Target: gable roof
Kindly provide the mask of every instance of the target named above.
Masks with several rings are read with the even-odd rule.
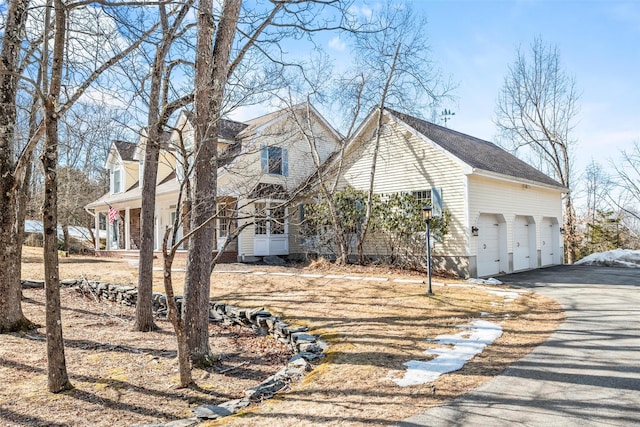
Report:
[[[124,141],[114,140],[113,143],[123,161],[135,161],[134,157],[136,150],[137,144]]]
[[[249,126],[248,124],[227,119],[222,118],[219,122],[218,135],[219,138],[227,140],[234,141],[238,134],[242,131]],[[193,111],[187,110],[182,111],[189,122],[193,123],[194,115]]]
[[[388,112],[454,156],[473,168],[485,171],[536,182],[547,185],[564,188],[562,184],[526,163],[493,143],[444,127],[386,108]]]

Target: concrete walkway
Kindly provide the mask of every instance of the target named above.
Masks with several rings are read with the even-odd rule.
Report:
[[[498,277],[506,283],[530,289],[553,298],[562,304],[567,316],[566,320],[549,340],[499,375],[474,391],[448,403],[402,421],[398,425],[405,426],[640,426],[640,269],[630,269],[584,266],[559,266],[545,269]]]

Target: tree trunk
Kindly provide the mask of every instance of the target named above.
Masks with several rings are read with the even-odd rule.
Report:
[[[387,97],[396,69],[396,62],[400,53],[401,43],[398,43],[394,55],[381,96],[378,108],[378,115],[375,132],[375,139],[370,176],[369,186],[367,194],[367,202],[365,208],[365,216],[364,223],[362,224],[360,233],[358,233],[358,250],[360,262],[364,264],[364,244],[370,225],[372,213],[374,187],[374,183],[376,172],[377,161],[381,137],[381,132],[383,121],[383,115],[386,104]]]
[[[0,312],[0,333],[23,330],[33,327],[32,323],[25,318],[21,306],[22,291],[21,286],[21,256],[22,242],[19,238],[22,227],[19,223],[19,191],[22,185],[14,178],[14,138],[16,115],[17,75],[21,41],[27,16],[28,0],[14,0],[9,2],[0,55],[0,207],[0,249],[2,256],[0,256]]]
[[[167,230],[164,235],[163,244],[164,278],[164,286],[168,309],[167,316],[173,326],[177,338],[180,385],[181,388],[185,388],[193,384],[191,369],[191,364],[189,348],[182,318],[178,312],[173,289],[171,269],[174,258],[175,252],[173,248],[169,253],[167,246],[169,231]]]
[[[242,0],[225,0],[223,5],[213,51],[211,45],[214,29],[211,0],[199,0],[197,52],[195,83],[195,137],[194,145],[195,153],[194,182],[191,218],[191,231],[199,227],[215,214],[217,190],[217,136],[222,102],[229,66],[230,50],[234,37]],[[209,344],[208,321],[210,286],[210,267],[213,255],[214,223],[210,221],[189,239],[189,247],[184,295],[185,301],[183,314],[186,333],[193,363],[197,365],[208,365],[214,361]]]
[[[576,260],[576,250],[577,234],[575,222],[575,214],[571,195],[567,193],[565,200],[565,219],[564,223],[565,235],[565,246],[566,260],[568,264],[573,264]]]
[[[152,305],[154,241],[155,209],[155,191],[159,157],[158,134],[156,124],[150,124],[149,131],[145,152],[144,169],[141,212],[140,249],[138,286],[138,294],[136,306],[136,318],[134,329],[143,332],[158,329],[153,320]],[[150,117],[152,108],[150,107]]]
[[[44,255],[46,309],[47,354],[48,370],[48,390],[55,393],[73,388],[67,374],[62,329],[60,302],[60,289],[58,263],[57,204],[58,118],[56,108],[61,84],[66,24],[66,11],[62,0],[54,0],[55,14],[55,33],[50,86],[48,96],[44,101],[46,142],[42,160],[45,176],[45,192],[43,206]]]
[[[152,303],[155,209],[156,201],[156,185],[161,137],[168,117],[161,117],[160,109],[162,80],[168,72],[165,68],[165,59],[175,37],[177,29],[189,10],[191,2],[187,2],[182,8],[170,29],[164,5],[159,6],[160,19],[162,24],[163,38],[157,48],[152,69],[147,126],[148,130],[144,162],[141,216],[140,255],[139,263],[138,296],[136,307],[136,321],[133,329],[144,332],[158,329],[153,320]]]

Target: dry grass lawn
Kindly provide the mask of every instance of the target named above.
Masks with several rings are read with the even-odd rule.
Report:
[[[314,425],[392,425],[398,420],[449,400],[478,386],[530,351],[552,332],[564,317],[560,307],[552,300],[530,293],[510,302],[483,289],[452,280],[435,278],[434,285],[435,296],[425,296],[425,285],[393,279],[417,279],[422,277],[379,267],[352,267],[341,269],[322,263],[293,268],[237,265],[219,265],[212,276],[212,298],[246,307],[262,306],[293,324],[307,325],[331,345],[327,355],[303,381],[275,398],[249,408],[245,413],[209,425],[285,426]],[[29,380],[10,382],[0,392],[0,422],[35,419],[55,425],[128,425],[152,419],[167,420],[189,415],[189,408],[209,395],[212,402],[219,402],[222,396],[234,396],[250,382],[276,368],[261,357],[281,363],[283,352],[256,353],[246,370],[259,370],[261,375],[242,379],[241,371],[231,371],[226,375],[198,372],[195,377],[204,390],[174,390],[168,387],[175,382],[175,343],[168,324],[162,322],[163,332],[156,334],[131,333],[132,312],[122,313],[123,307],[81,299],[65,292],[62,303],[68,309],[63,322],[68,351],[74,355],[68,369],[78,390],[60,395],[45,393],[45,355],[42,340],[16,335],[0,336],[0,376],[23,376]],[[432,346],[426,339],[456,331],[456,326],[480,317],[482,312],[492,313],[484,319],[500,323],[505,334],[459,371],[441,376],[435,383],[403,388],[396,385],[390,378],[402,376],[404,361],[429,359],[423,352]],[[81,257],[61,259],[60,271],[63,278],[85,277],[124,284],[135,283],[137,268],[126,261]],[[88,346],[74,337],[73,317],[82,315],[83,310],[98,315],[91,328],[85,327],[92,335]],[[41,278],[41,257],[31,248],[25,255],[22,277]],[[356,280],[303,277],[298,274],[333,274],[385,277],[388,281]],[[39,303],[29,304],[35,297],[26,291],[25,305],[31,318],[37,318],[44,309]],[[230,353],[230,346],[213,339],[215,353]],[[264,342],[245,337],[246,345],[264,347]],[[161,274],[158,270],[155,282],[157,291],[161,291]],[[293,276],[254,273],[258,272],[297,273]],[[211,330],[216,336],[232,333],[224,330]],[[25,354],[24,347],[33,343],[39,344]],[[178,272],[175,279],[181,284],[183,274]],[[149,409],[146,399],[154,402]],[[229,367],[238,362],[229,360]]]

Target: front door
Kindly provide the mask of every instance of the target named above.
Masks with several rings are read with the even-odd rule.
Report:
[[[288,255],[288,231],[287,208],[280,203],[271,201],[272,202],[258,202],[254,203],[255,209],[254,242],[254,256],[284,255]]]

